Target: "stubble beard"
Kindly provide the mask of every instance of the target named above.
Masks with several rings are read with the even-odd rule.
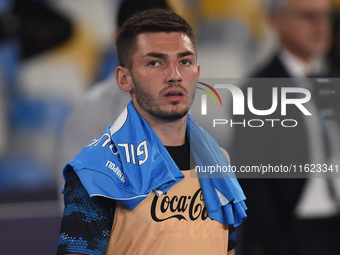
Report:
[[[161,119],[168,121],[175,121],[180,119],[184,117],[188,113],[194,97],[192,93],[190,100],[185,108],[178,109],[174,108],[169,111],[165,110],[162,106],[156,103],[156,99],[151,95],[146,92],[132,76],[132,79],[134,84],[136,101],[143,109],[156,118]],[[182,86],[178,84],[172,84],[160,91],[159,95],[162,95],[162,92],[171,88],[180,88],[187,93],[188,93],[186,89]],[[178,102],[173,102],[172,105],[174,106],[178,105]]]

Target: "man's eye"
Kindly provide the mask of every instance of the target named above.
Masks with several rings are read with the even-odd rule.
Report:
[[[153,62],[149,62],[148,66],[154,67],[159,66],[159,62],[157,61],[151,61]]]
[[[182,60],[181,63],[183,65],[190,65],[191,63],[191,61],[187,60]]]

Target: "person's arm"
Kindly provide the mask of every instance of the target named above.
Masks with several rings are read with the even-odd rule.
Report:
[[[58,243],[57,255],[66,254],[82,254],[86,255],[91,254],[105,254],[114,216],[115,201],[101,197],[90,197],[80,180],[77,174],[73,171],[70,172],[64,190],[64,200],[65,206],[60,231]]]
[[[235,255],[235,249],[231,249],[233,250],[228,251],[227,255]]]
[[[229,227],[228,225],[229,230],[228,241],[228,255],[233,254],[235,254],[234,251],[235,248],[237,243],[236,240],[236,230],[234,226],[230,225]]]

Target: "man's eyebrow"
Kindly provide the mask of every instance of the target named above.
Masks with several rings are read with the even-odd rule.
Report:
[[[195,53],[191,51],[185,51],[187,52],[178,53],[178,57],[181,58],[187,56],[195,56]]]
[[[146,54],[142,57],[152,57],[162,59],[166,59],[167,57],[167,55],[162,53],[152,52],[150,52]],[[194,56],[195,54],[194,52],[190,51],[184,51],[186,52],[182,52],[177,54],[178,58],[181,58],[187,56]]]
[[[146,54],[142,57],[144,58],[145,57],[152,57],[162,59],[166,59],[167,57],[166,55],[162,53],[150,52]]]

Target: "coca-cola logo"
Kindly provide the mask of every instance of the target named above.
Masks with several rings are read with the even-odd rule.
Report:
[[[192,221],[196,221],[197,219],[206,220],[208,217],[208,213],[203,201],[203,195],[201,187],[195,192],[193,196],[181,196],[179,197],[175,195],[171,197],[167,195],[161,196],[159,197],[155,195],[151,207],[151,215],[152,219],[156,222],[161,222],[169,219],[176,218],[180,221],[183,220],[188,221],[188,217]]]

